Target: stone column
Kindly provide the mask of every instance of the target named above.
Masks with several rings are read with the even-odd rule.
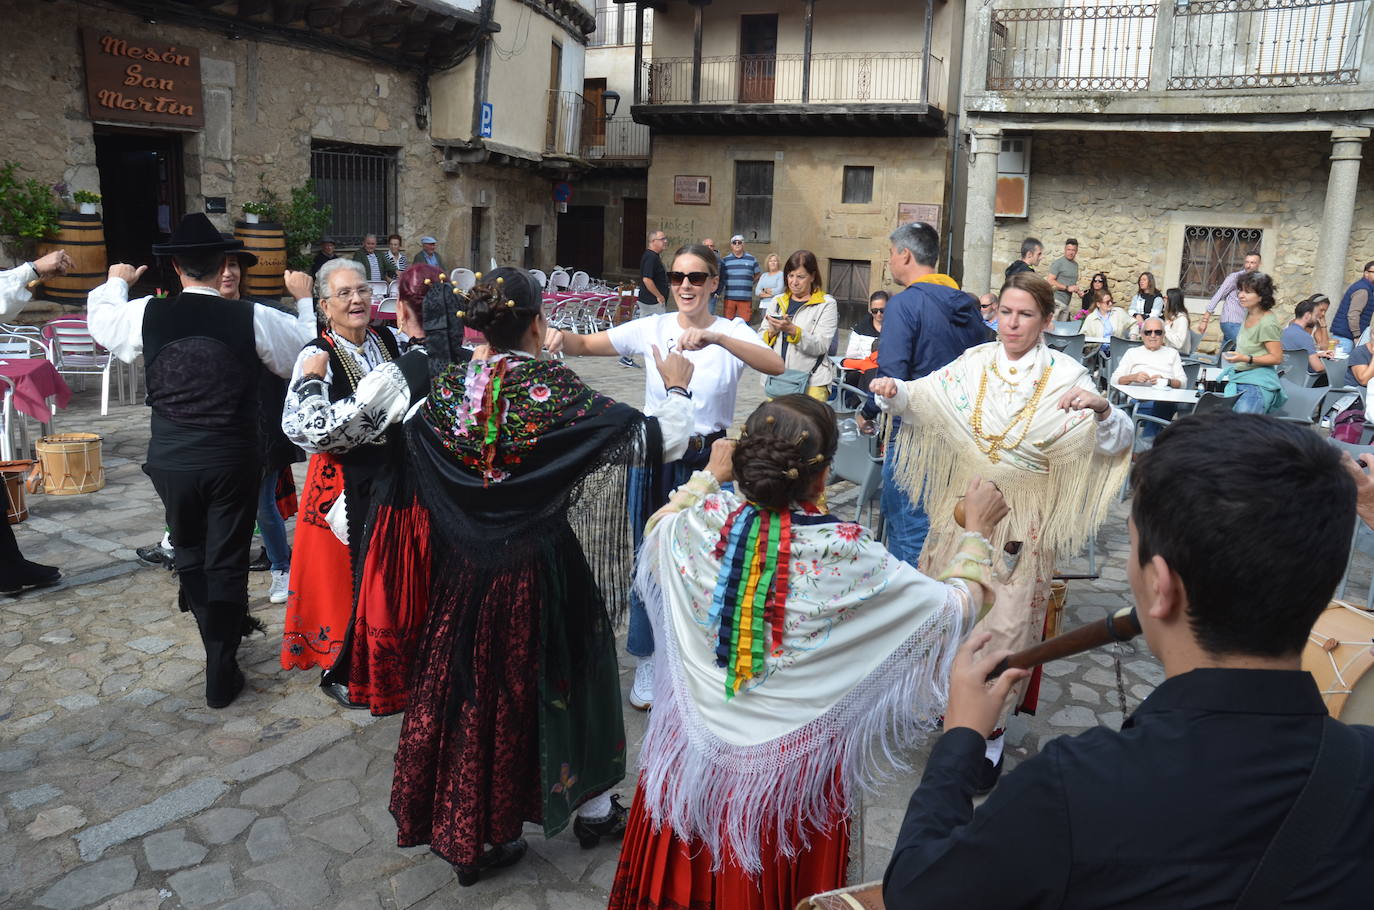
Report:
[[[1339,301],[1347,282],[1344,274],[1356,200],[1362,143],[1371,134],[1369,129],[1332,130],[1332,151],[1328,182],[1316,255],[1313,290],[1325,294],[1335,302]]]
[[[977,295],[988,292],[991,279],[995,202],[997,179],[997,160],[1000,150],[1001,130],[991,126],[976,126],[970,132],[971,146],[968,170],[969,174],[964,225],[963,289]]]

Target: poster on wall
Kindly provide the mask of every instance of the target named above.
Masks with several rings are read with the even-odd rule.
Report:
[[[711,192],[711,178],[706,176],[675,175],[673,189],[673,200],[675,204],[696,205],[709,205]]]
[[[204,127],[200,57],[197,49],[149,41],[139,37],[121,37],[84,27],[81,31],[84,54],[88,111],[91,120],[129,122],[194,129]]]
[[[899,203],[897,209],[897,226],[914,222],[923,222],[938,230],[940,229],[941,204]]]

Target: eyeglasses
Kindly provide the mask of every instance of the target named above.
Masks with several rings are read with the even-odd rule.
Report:
[[[371,288],[367,287],[345,289],[330,296],[334,298],[346,301],[354,299],[365,301],[371,300],[373,296],[373,292]]]
[[[875,315],[880,315],[884,313],[886,307],[876,307],[869,310],[870,314]]]
[[[667,276],[668,280],[671,285],[680,285],[684,279],[694,286],[702,286],[712,276],[706,272],[693,272],[687,273],[676,271],[668,271]]]
[[[739,245],[743,245],[743,241],[741,240],[730,241],[731,246]]]
[[[1142,330],[1141,334],[1145,336],[1160,336],[1164,334],[1164,330],[1160,329],[1154,330],[1150,330]]]

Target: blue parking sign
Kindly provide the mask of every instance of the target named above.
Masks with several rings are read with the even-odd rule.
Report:
[[[482,105],[480,127],[480,138],[491,138],[493,134],[493,104],[485,102]]]

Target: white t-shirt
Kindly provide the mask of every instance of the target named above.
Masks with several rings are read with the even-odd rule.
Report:
[[[701,350],[681,352],[695,367],[689,386],[694,410],[694,433],[702,436],[729,427],[733,422],[739,378],[746,365],[723,347],[713,344]],[[678,314],[674,312],[636,319],[612,328],[607,332],[610,341],[621,356],[641,355],[644,359],[646,377],[645,408],[651,408],[667,396],[654,360],[651,346],[656,346],[663,357],[677,350],[677,339],[684,330],[678,323]],[[717,316],[707,329],[768,349],[756,333],[741,319],[728,320]]]
[[[1119,377],[1139,372],[1162,376],[1167,379],[1175,379],[1186,384],[1186,378],[1178,351],[1172,347],[1164,346],[1154,351],[1150,351],[1142,346],[1128,351],[1122,358],[1116,371],[1111,377],[1111,382],[1115,383],[1119,382]]]

